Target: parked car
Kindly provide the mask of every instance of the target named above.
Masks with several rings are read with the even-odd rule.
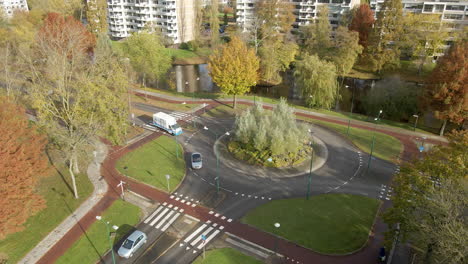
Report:
[[[202,167],[202,157],[200,153],[194,152],[191,156],[191,164],[193,169],[201,169]]]
[[[133,256],[134,254],[143,244],[147,242],[147,238],[146,234],[138,230],[135,230],[123,243],[119,249],[118,254],[120,257],[127,258],[127,259]]]

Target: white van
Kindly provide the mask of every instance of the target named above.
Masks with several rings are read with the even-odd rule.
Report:
[[[182,130],[180,126],[177,123],[175,118],[174,117],[162,112],[158,112],[158,113],[153,114],[153,121],[152,125],[153,125],[166,131],[171,134],[176,135],[176,136],[182,134]]]

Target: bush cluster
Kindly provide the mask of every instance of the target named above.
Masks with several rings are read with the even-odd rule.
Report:
[[[261,104],[252,107],[242,113],[236,117],[234,141],[241,143],[238,145],[245,150],[254,151],[266,154],[262,156],[266,159],[270,157],[280,159],[295,160],[300,152],[304,149],[304,144],[308,144],[309,140],[308,129],[303,125],[297,123],[292,108],[288,106],[285,99],[282,99],[272,112],[264,110]]]

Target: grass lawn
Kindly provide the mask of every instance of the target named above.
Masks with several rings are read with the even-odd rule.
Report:
[[[105,223],[101,221],[95,221],[86,232],[86,236],[82,235],[79,240],[74,243],[57,261],[56,263],[70,264],[74,263],[85,264],[93,264],[97,262],[101,256],[109,250],[109,242]],[[126,202],[117,199],[103,214],[102,217],[105,221],[109,221],[111,225],[115,225],[119,227],[113,240],[114,245],[123,237],[138,223],[141,215],[141,211],[138,207]]]
[[[203,259],[203,254],[198,257],[192,264],[261,264],[262,262],[250,256],[245,255],[238,251],[234,249],[230,248],[223,248],[219,249],[210,250],[206,252],[206,257],[207,258]]]
[[[203,114],[203,116],[207,117],[222,118],[228,118],[235,117],[235,115],[240,113],[250,107],[250,106],[242,104],[237,104],[236,109],[233,108],[231,104],[227,105],[219,105],[214,108],[210,109],[210,110]]]
[[[331,129],[350,139],[358,148],[365,152],[370,153],[372,141],[373,134],[374,132],[372,130],[368,130],[350,127],[349,136],[347,134],[347,126],[317,120],[298,116],[298,118],[309,122],[319,124]],[[375,139],[373,153],[373,155],[379,158],[389,161],[394,162],[399,155],[403,148],[403,147],[400,141],[394,137],[379,132],[375,132]]]
[[[278,200],[273,201],[256,208],[242,218],[242,222],[249,224],[263,230],[277,235],[318,252],[325,254],[344,254],[352,252],[362,247],[366,242],[380,202],[377,200],[361,196],[342,194],[326,194],[315,196],[308,200],[301,198]],[[274,223],[279,223],[282,225],[278,228],[274,227]]]
[[[47,208],[30,217],[26,223],[23,231],[12,234],[0,241],[0,253],[4,253],[9,259],[9,263],[16,263],[25,255],[51,231],[65,219],[69,215],[91,194],[93,187],[87,176],[83,174],[79,174],[76,178],[79,195],[80,199],[74,199],[72,191],[68,186],[71,186],[71,180],[66,168],[62,168],[63,178],[57,173],[41,180],[38,187],[39,192],[45,199],[47,203]],[[87,171],[83,167],[82,171]]]
[[[198,104],[177,104],[165,102],[164,101],[148,99],[143,96],[132,95],[132,102],[138,102],[148,104],[150,104],[154,106],[166,109],[175,111],[184,112],[190,111],[194,108],[200,105]]]
[[[160,136],[160,137],[142,146],[119,159],[116,166],[120,173],[121,173],[137,180],[155,187],[162,190],[167,191],[167,181],[165,177],[166,173],[170,175],[170,188],[172,192],[182,180],[185,174],[185,163],[182,145],[180,144],[176,144],[173,136]],[[176,145],[178,148],[178,159],[176,156]],[[125,171],[125,166],[129,167]]]

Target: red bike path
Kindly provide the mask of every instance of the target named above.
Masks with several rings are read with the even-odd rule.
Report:
[[[109,190],[101,200],[59,241],[36,263],[43,264],[53,263],[73,245],[96,220],[95,216],[101,214],[116,200],[120,198],[120,190],[116,187],[122,179],[126,181],[129,190],[161,203],[166,202],[184,209],[185,213],[204,221],[211,221],[225,227],[225,231],[271,250],[275,249],[275,243],[278,243],[278,252],[283,255],[285,263],[333,263],[354,264],[375,263],[378,256],[378,248],[382,245],[385,226],[380,217],[378,217],[371,231],[367,244],[360,250],[352,254],[344,256],[335,256],[323,255],[290,242],[237,221],[228,222],[209,213],[210,209],[200,206],[192,207],[170,198],[169,194],[133,180],[122,175],[115,169],[116,161],[127,153],[160,136],[161,133],[156,132],[132,144],[124,147],[118,146],[113,146],[101,167],[101,174],[109,186]],[[404,147],[402,158],[407,161],[419,152],[411,136],[395,132],[377,128],[376,131],[393,136],[400,140]],[[297,115],[344,125],[349,123],[302,113],[296,113]],[[172,103],[181,103],[177,101],[155,97],[155,99]],[[368,129],[370,127],[351,123],[351,127]],[[391,204],[388,202],[384,202],[379,213]],[[207,109],[214,107],[220,103],[212,101]],[[201,114],[202,110],[198,110],[195,115]],[[434,143],[440,144],[442,142],[434,141]],[[238,102],[242,104],[249,104],[244,102]]]

